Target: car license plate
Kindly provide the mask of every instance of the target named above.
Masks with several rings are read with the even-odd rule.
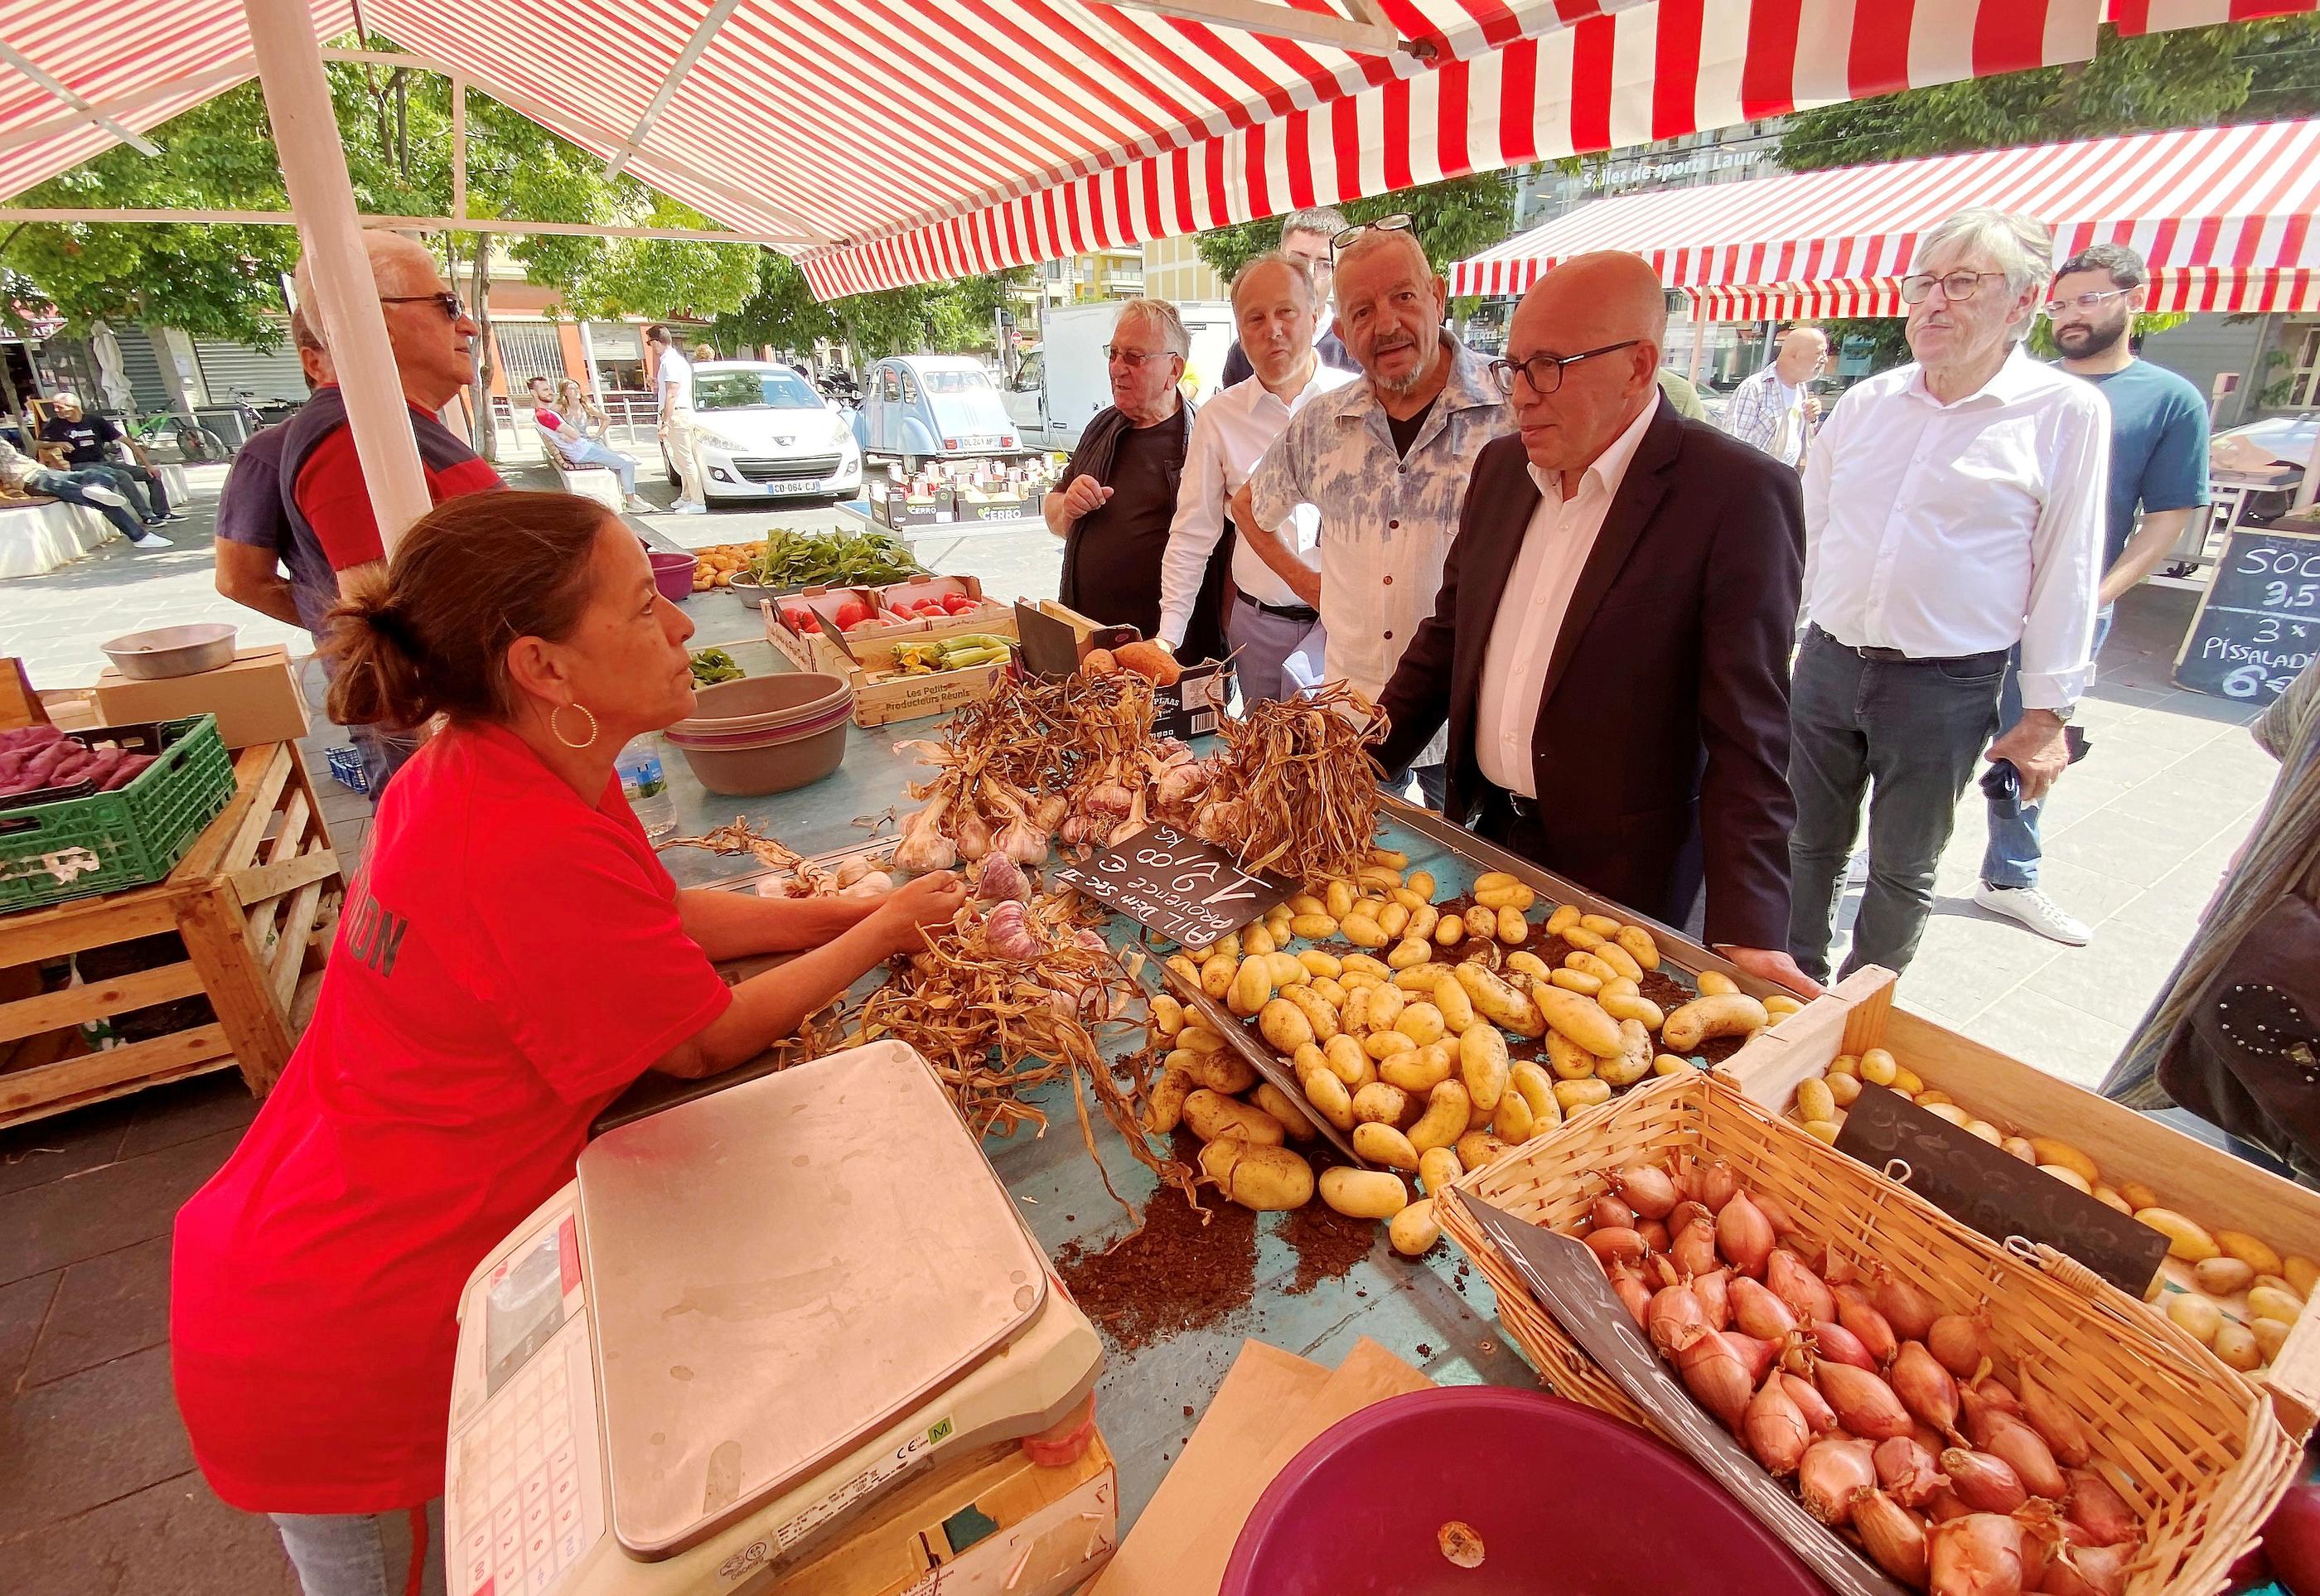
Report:
[[[998,435],[981,435],[968,438],[965,441],[965,447],[971,449],[979,449],[996,448],[1001,441]]]
[[[820,484],[811,479],[784,479],[773,481],[767,485],[768,491],[776,494],[799,494],[814,492]]]

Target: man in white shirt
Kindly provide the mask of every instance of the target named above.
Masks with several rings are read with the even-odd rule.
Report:
[[[1819,398],[1808,384],[1826,367],[1828,344],[1825,332],[1809,322],[1795,323],[1782,334],[1774,360],[1739,385],[1726,410],[1723,423],[1726,432],[1794,467],[1799,464],[1821,409]]]
[[[1979,756],[2010,763],[2025,800],[2039,799],[2068,763],[2064,727],[2089,680],[2107,489],[2108,414],[2091,385],[2032,359],[2018,344],[2052,272],[2047,231],[2029,219],[1978,207],[1947,220],[1926,233],[1903,290],[1913,363],[1864,380],[1841,399],[1808,455],[1803,481],[1808,545],[1804,594],[1810,626],[1795,663],[1790,783],[1796,797],[1790,950],[1808,975],[1826,979],[1835,905],[1866,790],[1870,807],[1869,880],[1844,970],[1875,963],[1900,972],[1913,957],[1931,908],[1934,871]],[[2024,716],[1997,740],[1999,687],[2018,643]]]
[[[1635,255],[1603,251],[1565,261],[1527,294],[1509,326],[1508,358],[1493,365],[1520,431],[1482,451],[1436,609],[1418,630],[1382,699],[1391,726],[1378,758],[1391,768],[1445,722],[1450,730],[1448,817],[1596,892],[1678,927],[1688,924],[1705,886],[1704,938],[1753,975],[1813,993],[1784,949],[1790,920],[1787,669],[1802,567],[1803,516],[1794,472],[1676,410],[1655,383],[1667,321],[1663,292],[1650,267]]]
[[[1283,221],[1277,251],[1299,258],[1309,269],[1319,310],[1318,330],[1312,341],[1318,362],[1324,367],[1360,376],[1360,369],[1332,326],[1333,241],[1349,228],[1344,215],[1334,208],[1316,207],[1292,211]],[[1227,354],[1219,386],[1236,386],[1255,374],[1249,352],[1237,335]]]
[[[706,513],[706,506],[694,443],[693,404],[693,367],[665,326],[656,324],[647,329],[646,342],[658,352],[653,378],[658,397],[658,435],[668,460],[679,477],[679,494],[669,509],[677,513]]]
[[[1348,230],[1337,242],[1335,286],[1338,330],[1366,377],[1310,402],[1294,416],[1232,503],[1236,525],[1268,567],[1319,614],[1329,640],[1327,674],[1375,700],[1422,620],[1431,613],[1474,461],[1485,444],[1509,429],[1511,413],[1487,365],[1444,328],[1447,284],[1432,268],[1406,215]],[[1300,560],[1280,532],[1300,503],[1319,511],[1319,572]],[[1415,758],[1415,773],[1427,803],[1442,807],[1444,738],[1438,734]]]
[[[1225,390],[1200,410],[1194,421],[1162,570],[1160,639],[1174,649],[1183,643],[1217,545],[1228,533],[1228,503],[1291,419],[1310,399],[1354,382],[1352,375],[1320,366],[1314,349],[1317,308],[1310,271],[1301,258],[1273,251],[1251,259],[1235,277],[1230,291],[1239,340],[1255,375]],[[1321,678],[1326,638],[1319,614],[1237,535],[1229,560],[1235,594],[1226,615],[1226,633],[1245,706],[1291,696]],[[1317,512],[1300,504],[1292,516],[1298,559],[1318,571]]]

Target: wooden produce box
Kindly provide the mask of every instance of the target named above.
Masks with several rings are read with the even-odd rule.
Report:
[[[996,608],[939,624],[931,621],[844,637],[829,627],[805,637],[792,629],[769,601],[762,605],[768,639],[783,656],[800,669],[825,672],[849,680],[855,692],[853,720],[864,729],[943,714],[985,698],[1012,662],[1000,662],[928,674],[897,675],[896,647],[899,643],[983,632],[1015,640],[1017,628],[1012,614]]]
[[[767,613],[768,638],[799,668],[842,675],[859,662],[871,645],[987,632],[1013,639],[1019,636],[1011,607],[992,601],[976,576],[924,576],[879,586],[811,587],[784,597]],[[891,602],[938,595],[953,592],[977,602],[978,610],[956,616],[894,621],[847,633],[839,629],[837,617],[843,605],[853,601],[882,608]],[[815,617],[812,628],[792,625],[790,612],[802,609]]]
[[[1746,1097],[1772,1113],[1787,1114],[1799,1083],[1823,1075],[1835,1056],[1879,1047],[1972,1114],[2026,1136],[2058,1137],[2092,1157],[2108,1183],[2138,1182],[2156,1192],[2160,1203],[2211,1229],[2232,1229],[2259,1237],[2280,1253],[2320,1260],[2320,1193],[2278,1176],[2168,1125],[1950,1030],[1893,1003],[1894,975],[1870,966],[1782,1024],[1759,1035],[1720,1067]],[[2274,1361],[2250,1377],[2268,1392],[2281,1423],[2300,1443],[2320,1418],[2320,1290],[2315,1290]],[[2170,1257],[2161,1272],[2179,1284],[2189,1284],[2189,1269]]]
[[[342,892],[340,866],[296,745],[276,742],[245,748],[235,762],[235,795],[166,878],[152,884],[0,916],[0,1126],[31,1120],[164,1082],[225,1067],[239,1067],[253,1093],[267,1090],[286,1063],[296,1034],[293,1003],[325,898]],[[161,966],[50,990],[41,974],[67,958],[166,933],[182,940],[184,957]],[[213,1019],[95,1052],[86,1051],[80,1028],[198,994],[207,998]]]

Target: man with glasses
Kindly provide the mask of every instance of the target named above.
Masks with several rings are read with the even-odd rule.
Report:
[[[2032,359],[2018,345],[2050,277],[2049,233],[2031,218],[1976,207],[1930,229],[1902,286],[1913,363],[1868,378],[1843,396],[1808,454],[1803,480],[1808,555],[1804,589],[1809,627],[1794,666],[1790,784],[1796,798],[1790,950],[1808,975],[1826,979],[1835,913],[1865,792],[1870,808],[1869,878],[1844,972],[1873,963],[1900,972],[1911,962],[1931,910],[1935,868],[1979,757],[2007,762],[2025,800],[2040,798],[2067,764],[2066,724],[2089,681],[2107,478],[2109,419],[2093,387]],[[2024,713],[1996,742],[2001,681],[2017,647]]]
[[[1487,442],[1509,430],[1510,412],[1485,362],[1444,328],[1447,283],[1434,270],[1406,215],[1354,228],[1337,240],[1334,286],[1339,331],[1367,379],[1306,403],[1232,502],[1235,523],[1263,561],[1318,613],[1328,639],[1327,675],[1377,699],[1434,603],[1475,460]],[[1411,766],[1427,805],[1444,807],[1444,739],[1437,728],[1387,768]],[[1294,513],[1301,504],[1319,511],[1319,570],[1304,564],[1292,546]]]
[[[1190,348],[1189,335],[1176,307],[1165,299],[1138,298],[1124,302],[1105,351],[1113,404],[1098,413],[1084,429],[1056,490],[1043,496],[1042,513],[1049,530],[1065,540],[1058,600],[1100,625],[1133,627],[1147,639],[1162,636],[1162,575],[1194,415],[1179,389]],[[1174,639],[1186,659],[1197,661],[1221,657],[1219,610],[1223,561],[1210,561],[1214,575],[1203,586]]]
[[[2142,257],[2123,245],[2098,243],[2062,266],[2045,307],[2062,369],[2095,384],[2108,406],[2111,421],[2104,567],[2089,658],[2098,660],[2112,623],[2114,604],[2160,565],[2208,502],[2208,411],[2198,388],[2180,375],[2136,358],[2128,337],[2132,318],[2144,304],[2147,278]],[[2039,804],[2003,793],[1989,798],[1989,838],[1975,902],[2066,946],[2083,946],[2092,939],[2090,928],[2053,902],[2040,887]],[[2019,668],[2009,664],[2000,701],[2000,725],[2010,728],[2023,717]]]
[[[367,230],[362,237],[385,316],[388,338],[430,497],[435,502],[504,486],[497,473],[443,423],[438,414],[468,385],[472,373],[470,341],[480,333],[458,297],[441,279],[430,251],[420,241],[382,230]],[[297,611],[310,628],[318,627],[349,574],[384,561],[384,546],[339,385],[322,384],[284,427],[277,472],[284,515],[297,540],[319,548],[329,572],[327,587],[319,567],[308,568],[313,580],[298,595]],[[372,728],[351,728],[375,800],[416,744]],[[298,304],[311,320],[315,304],[309,264],[302,260],[295,276]],[[327,355],[327,333],[315,324],[322,346]],[[294,563],[293,583],[300,581],[303,569]]]
[[[1294,210],[1283,220],[1278,251],[1303,261],[1309,269],[1320,313],[1312,347],[1321,367],[1358,375],[1359,367],[1331,325],[1333,274],[1332,241],[1348,228],[1344,215],[1334,208],[1320,207]],[[1237,335],[1226,356],[1220,386],[1228,388],[1249,379],[1256,369]]]
[[[1723,418],[1726,432],[1795,468],[1799,466],[1812,429],[1819,418],[1822,404],[1808,385],[1826,368],[1828,345],[1825,332],[1808,322],[1792,324],[1781,337],[1774,360],[1738,385]]]
[[[1705,887],[1704,938],[1750,974],[1812,993],[1784,948],[1790,918],[1787,667],[1804,552],[1796,476],[1706,423],[1681,418],[1656,383],[1666,325],[1665,296],[1650,266],[1629,253],[1582,254],[1551,271],[1523,297],[1494,373],[1511,401],[1517,434],[1489,444],[1477,459],[1439,596],[1381,698],[1391,725],[1379,758],[1391,768],[1446,722],[1449,731],[1448,817],[1592,890],[1678,927],[1690,925]]]

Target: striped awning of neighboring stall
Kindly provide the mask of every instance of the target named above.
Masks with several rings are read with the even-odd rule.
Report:
[[[1970,204],[2028,213],[2053,228],[2055,262],[2098,240],[2131,245],[2151,264],[2153,310],[2310,310],[2320,289],[2320,120],[2138,135],[2058,145],[1983,151],[1627,195],[1590,204],[1457,265],[1451,274],[1454,293],[1519,294],[1557,260],[1587,249],[1630,249],[1651,261],[1669,286],[1692,291],[1702,313],[1720,319],[1901,314],[1899,284],[1926,229]]]
[[[336,40],[356,26],[393,41],[398,59],[446,71],[736,231],[786,240],[823,296],[954,277],[1218,225],[1448,177],[1630,144],[1899,88],[2088,58],[2105,14],[2131,32],[2320,7],[2320,0],[311,0],[318,35]],[[140,0],[95,8],[68,0],[0,0],[0,196],[13,195],[254,74],[240,0]]]

